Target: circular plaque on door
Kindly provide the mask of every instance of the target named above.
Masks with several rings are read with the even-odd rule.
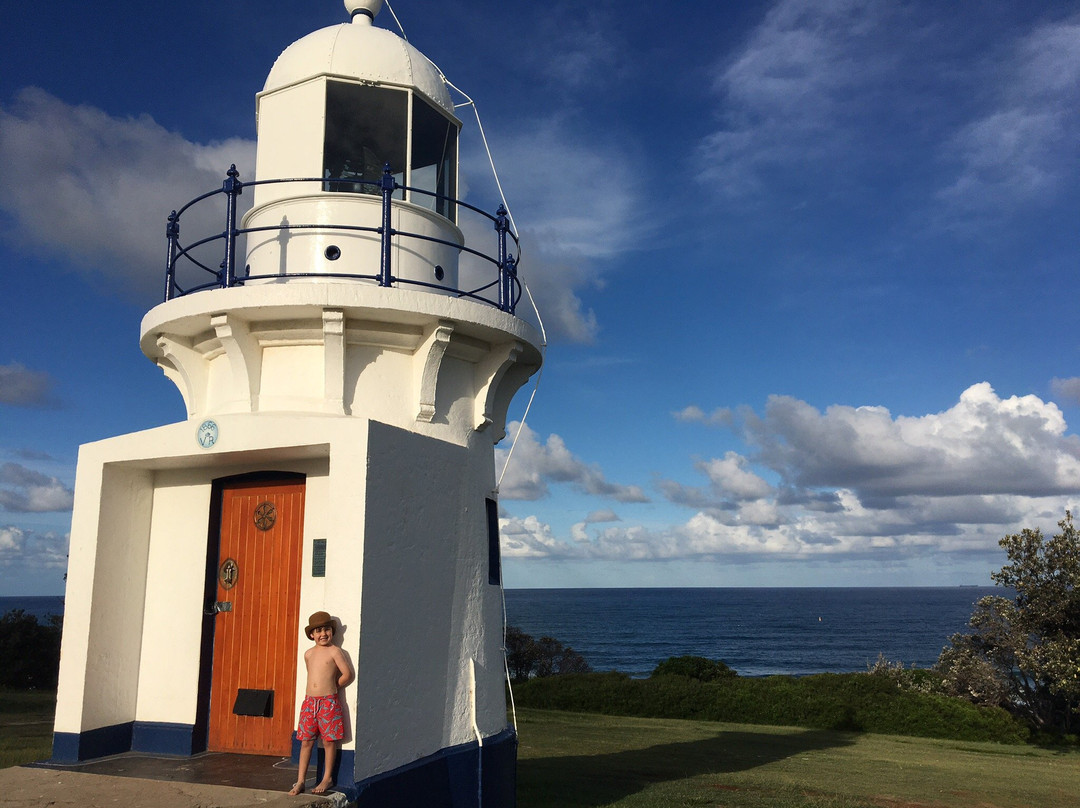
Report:
[[[267,501],[260,504],[255,508],[254,515],[254,522],[257,528],[262,531],[267,531],[271,529],[276,522],[276,508],[272,502]]]

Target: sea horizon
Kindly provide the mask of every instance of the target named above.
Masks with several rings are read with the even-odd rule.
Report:
[[[551,637],[581,654],[595,671],[617,670],[635,677],[645,677],[667,657],[689,655],[721,660],[743,676],[802,675],[864,671],[881,656],[894,663],[923,668],[932,667],[952,634],[964,632],[975,602],[984,595],[1004,593],[1000,586],[952,585],[948,586],[775,587],[562,587],[506,588],[506,621],[535,637]],[[0,596],[0,615],[19,608],[41,619],[64,612],[64,596]]]

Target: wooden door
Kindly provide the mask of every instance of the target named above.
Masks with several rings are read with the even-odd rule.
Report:
[[[212,751],[290,755],[294,716],[305,483],[301,481],[264,481],[227,483],[222,487],[220,540],[217,589],[218,612],[215,619],[208,747]]]

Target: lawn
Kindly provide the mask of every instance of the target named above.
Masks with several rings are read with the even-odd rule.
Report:
[[[617,717],[535,710],[519,710],[518,808],[690,808],[699,806],[737,808],[1080,808],[1080,750],[1054,751],[1037,747],[695,721]],[[0,768],[50,757],[54,693],[0,691]]]
[[[53,718],[56,699],[55,693],[44,691],[16,691],[0,689],[0,769],[29,762],[47,759],[51,754]]]
[[[694,721],[615,717],[521,709],[518,714],[520,741],[518,775],[519,808],[680,808],[694,806],[722,806],[726,808],[917,808],[1080,808],[1080,750],[1055,751],[1026,746]]]

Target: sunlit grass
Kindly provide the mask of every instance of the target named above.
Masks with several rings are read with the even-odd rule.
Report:
[[[1080,808],[1080,751],[1057,752],[1024,746],[708,722],[633,718],[525,710],[519,712],[518,808],[721,806],[728,808],[826,808],[884,807],[985,808]]]

